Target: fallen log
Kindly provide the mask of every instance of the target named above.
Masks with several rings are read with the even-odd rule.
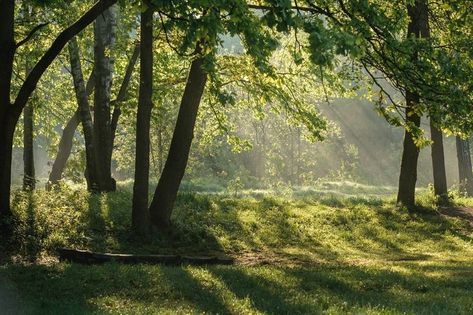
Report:
[[[128,264],[153,264],[176,265],[213,265],[217,264],[226,265],[234,264],[234,259],[226,257],[206,256],[202,257],[194,256],[168,255],[144,255],[124,254],[102,253],[98,253],[89,251],[64,248],[59,248],[57,251],[59,255],[59,260],[73,262],[84,264],[100,264],[113,261]]]

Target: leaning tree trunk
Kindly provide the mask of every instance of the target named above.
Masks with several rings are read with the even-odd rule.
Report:
[[[52,168],[46,188],[49,190],[52,186],[57,185],[60,180],[62,179],[62,175],[66,165],[68,159],[71,153],[72,149],[75,132],[79,124],[80,120],[80,113],[79,108],[71,118],[66,125],[63,131],[58,147],[58,152],[56,158],[53,163]]]
[[[150,123],[152,107],[153,77],[153,10],[148,9],[141,14],[141,26],[140,39],[141,43],[140,76],[140,83],[138,109],[137,113],[136,136],[135,171],[134,179],[132,209],[132,226],[135,232],[142,235],[145,234],[149,223],[148,206],[149,172],[150,138]]]
[[[45,189],[49,190],[55,185],[62,179],[62,175],[72,150],[74,136],[77,128],[81,120],[81,113],[79,107],[74,114],[67,123],[63,131],[58,147],[58,152],[53,164],[51,172],[49,176],[48,182]],[[86,89],[86,93],[89,98],[94,88],[94,68],[87,82]]]
[[[94,104],[94,121],[93,128],[94,132],[95,150],[97,179],[99,191],[111,191],[115,190],[115,181],[111,175],[112,136],[111,129],[111,112],[110,105],[113,61],[110,52],[115,40],[116,8],[114,5],[97,18],[94,28],[94,34],[95,38],[94,47],[95,81]]]
[[[137,61],[140,54],[140,45],[138,42],[135,46],[131,57],[126,68],[125,74],[116,99],[112,101],[114,109],[112,114],[111,127],[111,133],[112,139],[111,141],[112,151],[113,149],[118,123],[119,118],[121,114],[121,103],[125,100],[127,92],[128,87]]]
[[[203,94],[207,78],[207,74],[202,67],[204,58],[200,57],[193,61],[191,67],[182,99],[167,159],[151,204],[150,209],[151,222],[159,228],[167,228],[170,224],[170,218],[179,187],[184,174],[188,159],[191,145],[194,135],[194,128],[201,98]]]
[[[76,38],[72,38],[69,44],[69,51],[71,70],[75,91],[80,113],[80,119],[82,124],[86,149],[86,163],[87,175],[86,175],[88,190],[91,191],[98,191],[99,189],[96,169],[97,165],[95,161],[95,148],[92,117],[83,77],[82,69],[80,59],[78,43]]]
[[[78,109],[67,123],[63,131],[58,148],[57,156],[53,164],[48,183],[46,188],[49,189],[61,180],[64,169],[71,153],[74,135],[80,121],[80,110]],[[114,140],[119,117],[121,113],[120,106],[126,96],[127,91],[133,72],[137,60],[139,56],[139,45],[137,44],[134,49],[132,56],[129,61],[117,98],[113,101],[114,107],[111,124],[112,134],[112,148],[113,146]],[[94,74],[95,70],[92,70],[86,86],[87,97],[89,97],[92,93],[94,89]]]
[[[431,153],[433,170],[434,188],[435,195],[443,199],[443,201],[448,201],[448,193],[446,173],[445,164],[444,152],[443,139],[442,132],[435,126],[431,120],[430,124],[431,134],[431,139],[433,142],[431,148]]]
[[[468,140],[464,140],[457,136],[456,139],[456,146],[458,162],[459,178],[459,187],[460,193],[470,197],[473,196],[473,177],[472,164],[470,152],[470,145]]]

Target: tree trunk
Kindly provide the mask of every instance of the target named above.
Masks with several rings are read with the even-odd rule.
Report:
[[[71,71],[73,79],[75,91],[80,113],[80,119],[82,124],[86,149],[86,166],[87,172],[86,176],[88,189],[90,191],[99,191],[99,187],[97,181],[95,155],[95,148],[92,117],[83,77],[80,59],[78,43],[76,38],[72,38],[69,44],[69,52],[71,67]]]
[[[62,179],[62,175],[66,165],[68,159],[72,150],[74,135],[80,121],[80,110],[78,109],[71,118],[66,125],[63,131],[58,147],[58,152],[53,164],[51,172],[49,176],[47,187],[48,190],[53,186],[57,184]]]
[[[111,129],[111,111],[110,107],[113,61],[110,52],[115,40],[115,31],[116,7],[114,6],[104,12],[96,20],[94,28],[94,37],[95,35],[94,50],[95,78],[94,109],[94,120],[93,129],[94,133],[97,180],[99,191],[111,191],[115,190],[115,182],[111,175],[112,136]]]
[[[53,165],[46,188],[49,189],[61,180],[63,172],[72,149],[73,139],[75,132],[80,122],[80,109],[78,109],[67,123],[60,140],[58,149],[58,153]],[[139,45],[136,45],[132,56],[127,66],[126,72],[121,85],[117,98],[113,101],[114,107],[111,124],[112,134],[112,148],[113,146],[119,116],[121,115],[120,107],[121,102],[125,99],[127,91],[136,62],[139,56]],[[95,74],[95,69],[93,69],[87,82],[86,91],[88,97],[93,93],[95,84],[94,82]]]
[[[157,143],[158,149],[158,177],[161,174],[164,166],[164,153],[163,134],[163,127],[162,122],[158,127]]]
[[[0,117],[0,124],[1,128],[0,139],[0,229],[2,224],[2,220],[9,218],[11,214],[10,203],[11,175],[12,150],[15,127],[18,120],[9,110],[3,111]],[[6,105],[0,104],[3,108],[12,105]]]
[[[179,187],[184,174],[188,159],[191,145],[194,135],[194,128],[201,98],[203,94],[207,78],[206,72],[202,69],[203,61],[203,57],[193,60],[190,70],[183,96],[181,102],[176,124],[171,142],[168,156],[150,207],[151,222],[159,228],[167,228],[170,224],[170,218]]]
[[[410,127],[419,128],[420,126],[421,117],[415,112],[415,108],[419,102],[419,95],[411,90],[407,86],[406,91],[406,120],[408,127],[405,131],[398,190],[397,202],[411,209],[415,204],[415,189],[417,178],[417,168],[419,153],[419,149],[414,142],[412,133],[409,129]],[[417,38],[427,35],[428,25],[427,5],[426,0],[415,0],[413,5],[408,4],[407,9],[410,20],[408,26],[407,36],[413,36]],[[414,52],[411,57],[414,63],[418,58],[417,52]]]
[[[460,193],[465,195],[469,197],[473,197],[473,177],[472,164],[470,152],[470,145],[468,140],[464,140],[457,136],[456,139],[456,146],[458,162],[459,178],[459,187]]]
[[[435,126],[431,119],[430,123],[431,135],[431,139],[433,143],[431,147],[431,152],[433,171],[434,187],[435,195],[441,197],[444,201],[448,201],[448,193],[444,153],[443,139],[442,132]]]
[[[400,173],[397,202],[408,207],[413,207],[415,204],[415,189],[417,178],[417,165],[419,154],[419,149],[414,142],[412,133],[406,129],[404,137],[403,150]],[[418,95],[407,91],[406,96],[406,102],[407,106],[406,111],[406,121],[418,128],[421,120],[420,116],[414,113],[409,114],[413,107],[418,103],[419,99]]]
[[[34,118],[34,111],[32,102],[30,101],[25,107],[23,113],[24,130],[23,135],[23,159],[24,165],[23,186],[23,190],[27,191],[35,189],[35,177],[34,154],[34,138],[33,134]]]
[[[79,107],[66,125],[63,131],[58,147],[58,152],[55,160],[53,164],[51,172],[49,176],[48,182],[46,185],[46,189],[49,190],[55,185],[62,179],[62,175],[72,150],[73,141],[76,130],[81,120],[81,113]],[[94,68],[87,82],[86,87],[86,93],[88,97],[90,96],[93,91],[94,87]]]
[[[112,102],[114,107],[113,114],[112,112],[111,129],[112,142],[111,146],[113,151],[114,142],[119,118],[121,114],[121,103],[125,99],[127,91],[134,69],[136,63],[140,54],[140,45],[136,44],[132,55],[127,66],[123,80],[118,94],[116,99]]]
[[[12,105],[10,100],[11,86],[11,82],[15,49],[14,32],[14,16],[15,0],[2,0],[0,14],[0,110],[0,235],[10,236],[3,223],[7,221],[11,214],[10,203],[11,174],[12,149],[15,126],[17,122],[12,114]]]
[[[23,111],[23,160],[24,164],[23,185],[23,191],[29,191],[34,190],[36,182],[35,179],[34,152],[34,107],[31,99],[26,105]],[[22,14],[26,20],[30,19],[33,13],[28,3],[22,2]],[[29,75],[32,67],[31,63],[31,54],[26,54],[25,63],[25,78]]]
[[[132,226],[135,232],[142,235],[146,234],[149,222],[148,207],[149,173],[150,137],[150,123],[152,107],[153,77],[153,10],[148,9],[141,14],[141,26],[140,39],[141,43],[140,76],[140,84],[136,131],[136,141],[135,170],[133,191],[132,214]]]

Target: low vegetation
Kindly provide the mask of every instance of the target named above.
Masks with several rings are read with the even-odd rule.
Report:
[[[129,231],[130,191],[125,184],[119,185],[117,192],[95,196],[82,189],[62,186],[60,194],[39,190],[33,193],[18,192],[14,197],[13,207],[17,221],[15,243],[20,244],[12,258],[23,263],[5,265],[0,271],[17,285],[27,311],[34,313],[57,313],[80,314],[88,312],[105,313],[270,313],[293,314],[303,313],[450,314],[470,314],[473,310],[471,295],[473,288],[473,225],[466,219],[439,214],[431,191],[419,193],[420,210],[414,214],[395,206],[394,198],[387,194],[390,188],[371,187],[347,182],[327,182],[312,188],[281,188],[273,191],[232,191],[209,193],[181,192],[174,215],[174,227],[168,234],[156,233],[144,239],[133,238]],[[112,263],[99,266],[88,266],[55,262],[55,248],[62,246],[114,252],[230,255],[236,259],[236,265],[211,267],[131,265]],[[468,207],[473,201],[455,196],[456,206]]]

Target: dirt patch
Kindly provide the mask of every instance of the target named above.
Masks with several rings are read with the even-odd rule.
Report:
[[[445,207],[440,209],[440,213],[447,216],[463,218],[473,223],[473,208],[469,207]]]

